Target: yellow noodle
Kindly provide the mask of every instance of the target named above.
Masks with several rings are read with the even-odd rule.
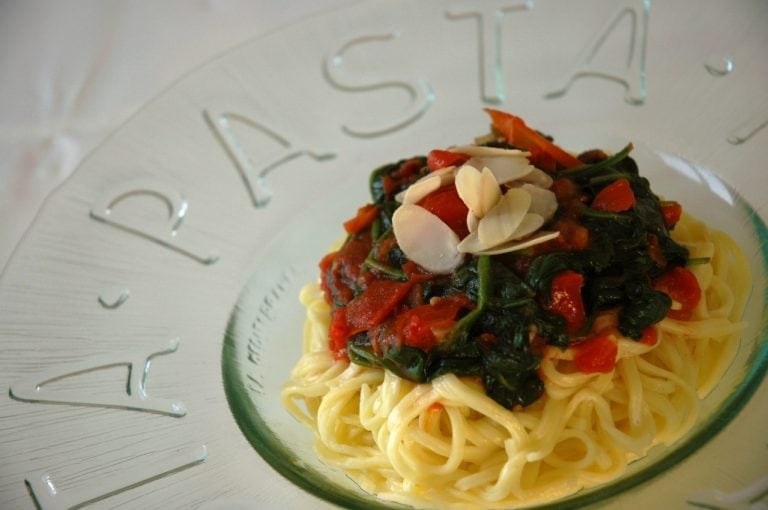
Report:
[[[710,230],[702,223],[685,214],[673,233],[676,240],[688,246],[693,257],[710,257],[710,263],[692,268],[702,288],[703,299],[688,322],[666,318],[657,326],[658,342],[654,347],[620,337],[616,368],[609,374],[582,374],[574,369],[572,351],[549,348],[540,366],[546,394],[523,411],[509,411],[488,397],[477,380],[446,374],[427,384],[414,384],[381,369],[366,368],[335,360],[328,350],[329,309],[317,284],[307,285],[299,296],[308,313],[304,333],[304,351],[282,393],[286,409],[314,431],[316,451],[325,462],[343,470],[363,488],[383,499],[419,507],[462,509],[509,508],[557,499],[622,475],[630,462],[642,456],[655,444],[670,444],[690,429],[698,416],[699,398],[707,394],[722,376],[736,352],[743,324],[740,319],[750,286],[747,261],[728,235]]]

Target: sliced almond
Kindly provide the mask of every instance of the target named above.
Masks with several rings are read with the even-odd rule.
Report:
[[[439,274],[449,274],[460,265],[463,259],[463,254],[458,251],[459,240],[456,234],[439,218],[425,209],[414,204],[404,204],[396,209],[392,219],[394,233],[399,246],[408,258],[431,272]]]
[[[532,170],[527,174],[519,179],[526,183],[530,183],[545,189],[549,189],[553,183],[553,178],[543,171],[539,169],[532,166]]]
[[[493,208],[485,215],[480,220],[477,231],[480,242],[486,247],[492,247],[507,241],[519,226],[528,210],[531,203],[531,195],[525,190],[518,188],[514,188],[507,191]]]
[[[496,204],[501,196],[501,191],[491,171],[484,168],[481,173],[474,167],[468,165],[464,165],[457,171],[455,179],[457,191],[460,197],[475,216],[480,217],[484,216],[488,210]]]
[[[517,149],[506,149],[502,148],[472,145],[466,145],[464,146],[455,146],[448,149],[449,151],[468,155],[481,157],[486,156],[496,156],[519,157],[526,158],[531,154]]]
[[[557,199],[554,193],[550,190],[541,188],[532,184],[525,183],[520,187],[531,194],[532,201],[528,212],[540,215],[546,220],[551,219],[558,207]]]
[[[494,255],[526,249],[530,247],[556,238],[559,236],[559,232],[543,231],[545,232],[539,232],[531,237],[520,240],[511,241],[500,246],[481,251],[471,252],[473,253],[487,255]]]
[[[501,184],[512,181],[524,179],[530,173],[536,169],[529,162],[527,158],[523,157],[483,156],[485,157],[473,157],[465,163],[478,168],[489,167],[498,183]]]
[[[395,200],[403,204],[410,203],[417,203],[429,194],[443,186],[450,184],[454,181],[454,173],[455,167],[451,166],[433,172],[412,183],[409,187],[399,193],[395,196]]]
[[[403,192],[402,196],[398,195],[401,199],[402,204],[415,204],[428,195],[441,187],[441,180],[439,176],[428,176],[427,178],[417,181],[412,184]]]
[[[480,219],[470,210],[467,215],[467,227],[469,232],[473,232],[477,229],[479,222]]]
[[[457,247],[458,251],[462,253],[477,253],[489,248],[481,243],[479,239],[478,233],[476,230],[470,232],[465,238],[461,240]]]
[[[533,213],[527,213],[516,230],[512,234],[509,238],[509,240],[518,240],[528,236],[542,227],[545,221],[541,215]]]

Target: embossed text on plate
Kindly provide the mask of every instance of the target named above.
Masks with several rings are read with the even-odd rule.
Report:
[[[119,307],[124,303],[125,303],[130,296],[130,290],[125,287],[110,287],[103,290],[98,297],[98,301],[104,309],[115,309]]]
[[[268,323],[274,321],[274,311],[279,301],[284,295],[289,285],[295,279],[295,270],[289,267],[277,283],[262,300],[259,305],[257,310],[257,314],[251,326],[252,331],[248,339],[247,352],[247,356],[248,362],[258,367],[263,363],[262,353],[265,342],[265,334],[264,330]],[[254,375],[248,372],[247,377],[249,381],[249,390],[261,395],[264,395],[264,388],[263,377],[261,370],[257,370]]]
[[[503,54],[502,47],[502,24],[505,13],[515,11],[530,10],[533,4],[532,0],[512,2],[508,0],[486,1],[480,3],[463,0],[451,4],[446,13],[449,19],[477,18],[478,22],[478,56],[480,83],[480,94],[482,100],[489,103],[498,104],[504,102],[505,92],[502,61]]]
[[[758,132],[768,126],[768,112],[763,111],[754,114],[731,131],[727,138],[728,142],[734,145],[739,145],[746,142]]]
[[[335,158],[335,152],[309,149],[292,143],[289,139],[263,123],[256,121],[252,116],[237,112],[209,107],[202,112],[205,121],[232,161],[240,175],[244,185],[254,206],[258,208],[266,206],[269,202],[273,194],[266,179],[268,173],[279,166],[300,156],[307,156],[319,161]],[[265,137],[274,143],[279,149],[276,154],[262,160],[256,159],[249,154],[237,137],[232,127],[232,123],[238,123],[249,128],[251,133]]]
[[[17,400],[38,403],[54,403],[81,406],[91,406],[143,411],[178,417],[184,416],[187,411],[182,401],[156,398],[149,395],[145,387],[152,359],[156,356],[173,353],[178,349],[179,341],[176,337],[165,347],[154,350],[148,355],[144,352],[136,353],[113,353],[96,357],[89,360],[65,367],[50,369],[18,381],[12,385],[9,392],[11,397]],[[79,375],[120,366],[128,367],[128,378],[125,392],[108,396],[94,396],[80,390],[52,388],[49,384],[68,378],[75,378]]]
[[[127,461],[129,468],[123,468],[118,478],[105,480],[84,489],[60,490],[55,484],[52,476],[45,471],[38,471],[25,477],[25,482],[38,508],[45,510],[69,510],[83,507],[153,481],[176,473],[202,463],[207,459],[207,447],[201,446],[177,452],[161,454],[147,453],[141,456],[141,462]]]
[[[345,123],[341,128],[349,135],[363,138],[381,136],[402,129],[420,118],[429,108],[434,100],[434,93],[429,83],[422,79],[408,80],[383,78],[377,67],[375,73],[349,70],[345,64],[345,55],[360,46],[392,41],[401,35],[397,31],[389,33],[366,35],[351,38],[340,44],[338,49],[332,52],[325,60],[323,68],[326,80],[336,89],[352,93],[362,93],[389,88],[403,90],[408,94],[409,101],[403,113],[398,118],[377,120],[371,119],[366,121],[356,120]]]
[[[204,264],[212,264],[218,260],[218,255],[203,246],[200,241],[179,235],[180,226],[187,213],[189,204],[176,189],[164,182],[146,179],[139,179],[121,183],[101,194],[91,208],[91,217],[174,250]],[[167,217],[149,218],[133,213],[122,211],[118,204],[129,201],[139,196],[157,199],[166,205],[168,210]]]
[[[737,491],[729,492],[717,489],[712,489],[698,492],[689,497],[688,504],[694,507],[721,510],[759,510],[768,508],[768,504],[764,500],[768,499],[768,475],[759,478],[749,485]]]
[[[650,4],[650,0],[624,0],[618,3],[618,8],[587,46],[577,61],[576,66],[561,81],[561,85],[546,94],[546,98],[556,98],[565,95],[576,80],[582,77],[595,77],[615,81],[624,85],[626,89],[624,97],[626,102],[635,105],[643,104],[647,96],[647,80],[645,66],[645,60]],[[627,31],[627,56],[625,66],[605,67],[597,65],[594,60],[612,33],[619,30],[623,26]]]
[[[730,74],[733,70],[734,66],[733,59],[730,55],[712,54],[704,61],[704,66],[708,73],[713,76],[720,77]]]

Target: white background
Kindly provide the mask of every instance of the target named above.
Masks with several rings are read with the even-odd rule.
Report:
[[[239,44],[303,18],[346,4],[351,0],[165,0],[161,1],[119,0],[0,0],[0,270],[4,266],[48,194],[67,178],[87,154],[141,107],[180,78],[215,56]]]

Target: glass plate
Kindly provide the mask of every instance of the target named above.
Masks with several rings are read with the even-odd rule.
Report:
[[[378,500],[364,492],[340,470],[328,467],[318,460],[313,448],[313,436],[306,427],[290,416],[282,405],[280,393],[290,371],[300,356],[304,309],[297,298],[302,286],[318,279],[317,263],[327,251],[327,241],[344,235],[339,226],[333,228],[333,220],[339,225],[346,216],[335,207],[313,207],[287,225],[266,249],[264,261],[247,282],[234,309],[227,330],[222,359],[225,389],[236,421],[251,444],[276,470],[307,491],[348,508],[405,508],[401,505]],[[762,382],[768,366],[768,288],[765,283],[768,269],[768,229],[752,207],[729,186],[711,172],[674,155],[656,154],[640,144],[631,153],[643,175],[649,178],[656,192],[685,190],[684,205],[688,212],[728,233],[748,255],[754,286],[744,316],[750,325],[743,333],[738,353],[720,382],[704,400],[696,425],[682,438],[671,446],[653,448],[647,456],[630,464],[625,474],[610,483],[581,491],[569,497],[530,508],[578,508],[608,499],[666,472],[703,446],[733,420]],[[360,204],[368,199],[367,190],[358,190]],[[307,225],[318,225],[311,235],[307,236]],[[305,239],[300,250],[296,250],[297,239]],[[354,190],[344,190],[339,195],[355,194]]]
[[[760,382],[765,369],[765,178],[768,63],[766,59],[768,7],[758,0],[733,5],[717,1],[651,4],[644,0],[522,1],[402,1],[359,2],[286,28],[231,51],[184,78],[123,126],[50,198],[7,267],[0,284],[0,382],[8,391],[0,403],[0,508],[142,507],[147,508],[330,508],[335,504],[369,507],[373,504],[339,473],[324,470],[308,452],[309,435],[277,405],[277,391],[298,355],[304,313],[295,296],[303,283],[315,279],[318,259],[341,234],[340,223],[365,200],[368,172],[379,164],[456,143],[465,143],[488,128],[482,108],[489,105],[513,112],[574,150],[597,146],[614,151],[630,140],[643,149],[641,165],[661,194],[680,199],[688,210],[738,238],[756,272],[747,333],[738,358],[707,404],[706,419],[675,448],[657,452],[610,489],[575,496],[574,505],[617,492],[605,508],[703,506],[726,509],[759,501],[766,491],[763,424],[768,423],[767,388]]]

